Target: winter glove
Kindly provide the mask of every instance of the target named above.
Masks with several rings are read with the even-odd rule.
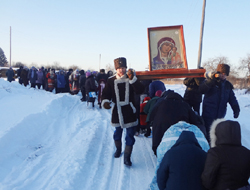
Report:
[[[129,80],[132,80],[135,75],[135,71],[133,69],[129,69],[127,73]]]
[[[205,78],[216,79],[214,78],[219,78],[219,73],[215,72],[206,72],[204,75]]]
[[[110,109],[111,108],[110,104],[112,103],[109,102],[105,102],[103,105],[104,108],[106,109]]]
[[[234,112],[234,118],[238,118],[239,114],[239,112]]]
[[[234,114],[234,118],[238,118],[240,111],[239,105],[237,104],[233,106],[232,107]]]

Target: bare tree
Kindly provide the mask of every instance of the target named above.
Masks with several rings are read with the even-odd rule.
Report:
[[[246,77],[248,77],[250,74],[250,54],[248,54],[246,58],[242,58],[240,61],[240,63],[239,70],[240,70],[246,73]]]
[[[107,65],[106,63],[106,71],[108,72],[109,71],[113,71],[111,72],[115,73],[115,69],[113,64],[112,66],[109,62]]]
[[[245,76],[243,84],[244,84],[243,87],[244,88],[248,88],[246,92],[247,93],[249,93],[250,91],[250,54],[248,54],[246,58],[242,58],[240,61],[240,66],[239,64],[238,70],[242,72],[244,74],[245,72]]]
[[[228,64],[229,66],[229,61],[227,57],[221,56],[223,57],[218,57],[207,59],[209,60],[203,63],[204,70],[205,68],[207,72],[209,72],[216,71],[218,63],[219,64],[223,64],[221,63]]]
[[[223,56],[218,56],[220,57],[211,58],[207,61],[203,63],[204,70],[205,68],[207,72],[212,72],[217,70],[218,63],[219,64],[226,64],[230,66],[230,75],[233,77],[237,77],[238,75],[237,68],[230,63],[228,58]]]
[[[68,67],[74,70],[73,71],[77,69],[80,70],[79,66],[75,65],[72,65]]]
[[[23,66],[25,65],[21,62],[16,62],[11,65],[14,67],[18,67]]]
[[[61,66],[59,62],[55,61],[51,67],[55,69],[56,70],[65,70],[65,68]]]
[[[218,64],[226,64],[230,66],[230,74],[227,78],[227,80],[231,82],[234,86],[237,82],[237,80],[238,74],[236,66],[231,65],[228,58],[223,56],[218,56],[220,57],[211,58],[207,61],[203,63],[203,66],[205,70],[206,68],[206,72],[216,72]]]

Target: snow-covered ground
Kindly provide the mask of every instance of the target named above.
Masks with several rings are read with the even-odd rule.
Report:
[[[141,135],[136,138],[131,160],[133,164],[130,168],[123,165],[123,155],[119,158],[114,159],[113,155],[115,148],[113,141],[113,133],[114,129],[110,124],[111,113],[110,110],[99,109],[97,105],[94,109],[87,107],[86,103],[81,102],[78,95],[74,96],[67,94],[56,94],[40,90],[22,86],[17,82],[10,83],[0,78],[0,103],[1,107],[0,114],[0,190],[94,190],[146,190],[153,177],[156,164],[156,158],[151,149],[151,138],[146,138]],[[241,111],[238,120],[242,127],[242,141],[244,146],[250,148],[250,131],[249,127],[250,105],[250,95],[244,94],[244,90],[236,90],[235,92],[240,105]],[[167,88],[174,90],[182,95],[184,94],[185,86],[181,85],[166,85]],[[232,111],[229,105],[226,119],[234,120]]]

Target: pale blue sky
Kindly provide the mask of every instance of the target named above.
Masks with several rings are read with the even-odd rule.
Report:
[[[85,69],[90,69],[99,70],[99,56],[101,53],[101,68],[104,68],[107,63],[113,64],[115,58],[123,56],[127,58],[128,66],[138,70],[143,70],[149,65],[147,30],[148,27],[183,25],[188,65],[190,69],[195,69],[197,65],[201,20],[203,0],[128,0],[124,1],[98,0],[70,0],[0,0],[0,44],[9,62],[10,36],[10,25],[12,28],[12,61],[17,62],[19,61],[29,65],[35,63],[40,66],[44,66],[58,62],[63,66],[77,65]],[[217,56],[227,56],[231,64],[237,65],[240,59],[246,57],[250,52],[250,28],[249,24],[250,12],[250,0],[207,0],[203,45],[202,63],[210,58]]]

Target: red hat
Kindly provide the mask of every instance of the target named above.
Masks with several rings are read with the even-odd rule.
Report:
[[[160,90],[156,91],[155,96],[161,97],[162,92],[163,91]]]

